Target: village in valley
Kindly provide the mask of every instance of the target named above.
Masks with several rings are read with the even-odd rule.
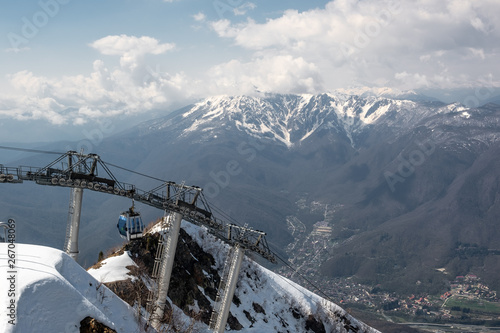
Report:
[[[500,302],[495,291],[485,284],[478,276],[471,274],[456,277],[440,295],[419,294],[411,295],[398,295],[386,292],[377,286],[370,286],[357,283],[352,278],[318,278],[316,273],[319,266],[328,255],[328,247],[333,225],[332,221],[335,211],[342,208],[342,205],[330,206],[315,202],[307,204],[305,200],[300,200],[296,203],[299,208],[319,211],[323,210],[323,220],[315,223],[312,230],[308,232],[306,226],[295,216],[287,216],[287,225],[295,240],[286,249],[292,266],[299,267],[298,273],[289,271],[285,267],[281,268],[279,273],[306,286],[315,292],[323,293],[336,303],[347,309],[351,308],[364,311],[374,312],[391,321],[398,322],[459,323],[500,327]]]

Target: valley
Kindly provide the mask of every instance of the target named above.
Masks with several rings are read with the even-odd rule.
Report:
[[[335,215],[343,208],[343,204],[329,205],[315,201],[309,202],[306,194],[296,202],[297,215],[287,217],[287,226],[294,239],[286,248],[288,260],[295,271],[286,266],[279,268],[278,273],[347,308],[377,317],[391,322],[404,324],[419,329],[434,332],[459,332],[468,324],[474,324],[467,329],[473,332],[489,332],[500,331],[500,304],[497,292],[482,282],[480,278],[473,274],[453,278],[448,276],[449,281],[441,294],[432,294],[425,293],[406,295],[382,289],[380,285],[372,285],[356,282],[356,278],[330,278],[317,275],[317,267],[329,258],[333,252],[342,250],[342,243],[333,242],[331,235],[334,227]],[[318,222],[312,224],[312,228],[308,228],[298,217],[310,214],[318,218]],[[444,275],[450,275],[445,269],[437,269]],[[475,248],[464,247],[469,252]]]

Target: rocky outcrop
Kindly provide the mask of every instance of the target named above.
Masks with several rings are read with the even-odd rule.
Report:
[[[80,333],[116,333],[116,331],[99,322],[95,319],[90,317],[85,317],[80,323]]]

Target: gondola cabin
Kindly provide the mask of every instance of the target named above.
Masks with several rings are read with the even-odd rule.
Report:
[[[117,226],[119,233],[121,237],[130,241],[131,240],[142,238],[144,227],[140,213],[134,211],[134,205],[127,211],[122,213],[119,217]]]

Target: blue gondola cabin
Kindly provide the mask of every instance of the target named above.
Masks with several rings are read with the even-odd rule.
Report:
[[[144,226],[142,219],[139,212],[135,212],[133,206],[127,211],[122,213],[119,217],[117,226],[119,233],[121,237],[128,240],[132,240],[141,238],[143,234]]]

